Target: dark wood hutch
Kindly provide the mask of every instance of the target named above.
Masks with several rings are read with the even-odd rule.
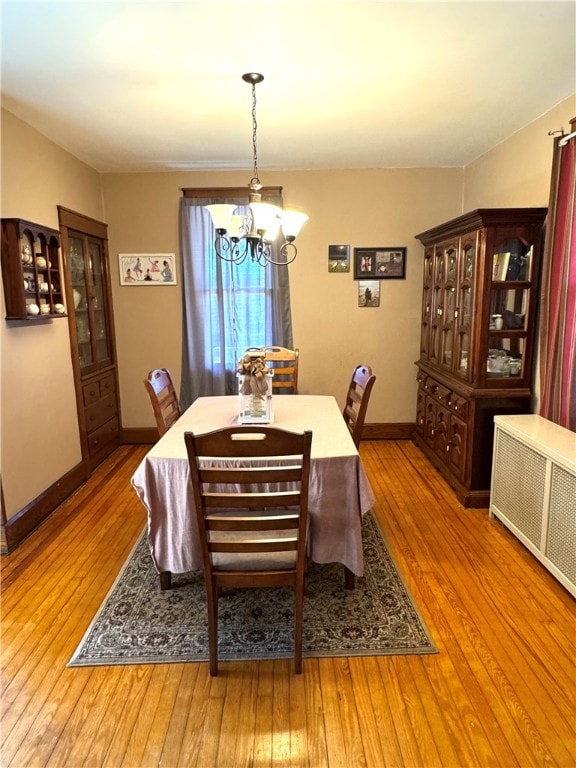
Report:
[[[418,385],[415,442],[453,487],[461,503],[468,507],[487,507],[489,503],[494,423],[494,415],[531,412],[533,392],[533,364],[543,227],[547,208],[515,208],[511,209],[478,209],[416,235],[425,247],[420,357],[416,364]]]

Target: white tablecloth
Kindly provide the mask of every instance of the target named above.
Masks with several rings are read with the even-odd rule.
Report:
[[[313,430],[309,498],[309,510],[311,525],[311,558],[316,563],[340,562],[357,576],[364,574],[360,518],[374,505],[374,496],[359,456],[335,399],[330,396],[282,395],[273,398],[274,426],[295,431]],[[236,424],[239,410],[238,396],[198,398],[193,404],[147,454],[132,477],[132,484],[148,512],[148,532],[152,556],[158,572],[183,573],[202,568],[202,558],[189,474],[189,466],[183,435],[186,430],[201,433]]]

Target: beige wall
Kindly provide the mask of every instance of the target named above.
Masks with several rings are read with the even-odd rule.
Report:
[[[395,169],[260,173],[265,184],[284,186],[284,203],[301,205],[311,216],[298,241],[299,257],[290,268],[295,343],[301,348],[301,392],[334,394],[341,404],[352,369],[358,362],[370,362],[378,377],[367,418],[368,422],[410,422],[415,418],[415,361],[418,355],[422,249],[414,234],[475,207],[547,205],[552,147],[548,132],[567,125],[576,112],[572,97],[464,169]],[[118,252],[178,252],[178,203],[182,186],[246,185],[249,173],[204,172],[200,173],[98,174],[4,110],[2,114],[2,217],[19,217],[58,228],[57,204],[108,223],[118,350],[123,427],[152,426],[153,420],[142,382],[147,370],[158,365],[170,367],[179,383],[181,336],[181,285],[150,288],[119,286],[117,262]],[[10,328],[2,320],[0,334],[1,408],[0,412],[1,468],[9,518],[78,463],[80,451],[72,371],[66,322],[58,321],[33,328]],[[382,281],[381,307],[370,310],[357,307],[357,284],[350,274],[328,274],[327,245],[347,242],[351,247],[393,245],[408,247],[406,281]]]
[[[422,259],[423,248],[413,234],[460,213],[462,169],[384,169],[349,171],[260,172],[264,184],[283,186],[285,203],[299,205],[311,216],[298,240],[298,257],[290,269],[294,344],[300,348],[300,392],[333,394],[342,405],[353,367],[368,362],[378,376],[367,417],[368,422],[413,422],[416,390],[414,361],[418,358]],[[247,172],[172,173],[103,175],[106,220],[109,224],[110,250],[113,261],[114,304],[119,357],[119,373],[124,427],[152,426],[154,422],[142,380],[151,367],[168,366],[179,385],[181,365],[181,287],[118,286],[117,253],[178,252],[178,209],[181,186],[246,186]],[[351,274],[328,273],[328,245],[343,243],[353,247],[407,246],[407,280],[381,281],[381,303],[379,308],[358,308],[357,283]]]
[[[553,144],[548,131],[570,130],[570,119],[576,115],[576,96],[572,96],[541,117],[500,144],[464,169],[464,212],[481,207],[535,207],[548,205]]]
[[[2,480],[8,518],[12,516],[73,468],[81,459],[78,425],[67,321],[63,319],[32,327],[9,327],[5,320],[4,292],[0,289],[0,342],[2,419],[0,427]],[[57,204],[63,205],[101,219],[103,211],[99,174],[79,161],[8,112],[2,109],[1,162],[1,217],[20,217],[58,230]]]

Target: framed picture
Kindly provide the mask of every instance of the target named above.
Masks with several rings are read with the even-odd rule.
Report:
[[[145,254],[118,254],[119,262],[120,285],[125,286],[131,286],[138,285],[143,286],[176,285],[176,258],[174,253],[147,253]]]
[[[375,279],[404,279],[406,268],[406,247],[376,247],[372,248],[354,248],[354,279],[358,280]]]
[[[346,273],[350,272],[350,245],[328,245],[328,271],[332,273]]]
[[[361,280],[358,284],[358,307],[380,307],[380,283],[376,280]]]

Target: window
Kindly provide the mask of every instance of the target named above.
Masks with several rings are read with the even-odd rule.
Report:
[[[247,207],[247,190],[185,190],[181,203],[181,241],[183,285],[183,351],[180,396],[181,406],[186,407],[200,396],[237,394],[236,365],[246,348],[273,344],[292,347],[292,338],[288,268],[269,265],[262,267],[248,259],[238,266],[218,258],[214,249],[214,231],[211,218],[205,206],[214,202],[230,202]],[[278,196],[267,196],[274,202],[278,203]]]

